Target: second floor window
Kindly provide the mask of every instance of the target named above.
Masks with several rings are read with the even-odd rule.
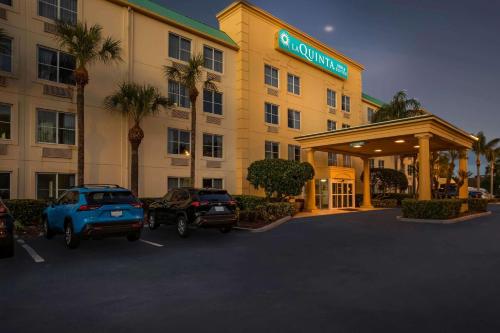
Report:
[[[300,95],[300,77],[296,76],[292,74],[288,74],[287,79],[287,86],[288,92],[298,95]]]
[[[37,143],[49,143],[58,144],[75,145],[75,139],[76,127],[75,114],[71,113],[67,113],[48,110],[38,109],[37,112]]]
[[[222,93],[217,92],[212,90],[204,89],[203,96],[203,111],[209,113],[217,114],[218,115],[222,115],[223,112],[222,107]]]
[[[8,6],[12,6],[12,0],[0,0],[0,4],[3,4]]]
[[[76,65],[76,61],[74,57],[66,53],[42,47],[38,47],[38,78],[41,79],[60,83],[74,85],[75,83],[74,76],[74,72]]]
[[[294,129],[300,129],[300,121],[301,117],[300,116],[300,112],[295,110],[289,109],[288,112],[288,127]]]
[[[204,46],[203,54],[204,56],[204,67],[215,71],[221,73],[223,72],[223,55],[222,51],[206,46]]]
[[[187,94],[187,90],[186,87],[175,81],[169,79],[168,84],[168,98],[179,107],[189,108],[190,106],[190,102]]]
[[[8,38],[1,38],[0,41],[0,71],[8,72],[12,72],[12,39]]]
[[[268,159],[278,159],[279,157],[279,143],[277,142],[265,141],[265,158]]]
[[[190,152],[190,148],[191,136],[190,132],[172,128],[168,128],[168,154],[182,154],[186,155]]]
[[[203,133],[203,156],[207,157],[218,158],[222,158],[223,156],[223,136],[219,135],[207,134]]]
[[[169,57],[177,59],[184,61],[189,61],[191,54],[191,41],[178,35],[169,32],[169,43],[168,47],[169,51],[168,50]]]
[[[373,121],[374,111],[375,113],[374,109],[370,108],[367,108],[367,121],[371,123]]]
[[[336,108],[336,92],[330,89],[327,89],[327,105],[332,108]]]
[[[278,105],[273,104],[269,103],[265,103],[265,122],[269,124],[273,124],[278,125],[279,123],[279,109]]]
[[[300,146],[296,145],[288,145],[288,158],[289,160],[293,160],[299,162],[301,161],[301,150]]]
[[[335,131],[337,126],[336,121],[330,120],[331,119],[327,120],[327,131]]]
[[[328,152],[328,166],[338,166],[338,161],[337,154],[332,152]]]
[[[0,103],[0,139],[7,140],[11,139],[11,105],[7,104],[4,104]]]
[[[350,112],[350,97],[345,95],[342,95],[342,111],[346,112]]]
[[[265,84],[278,88],[279,82],[279,70],[276,68],[269,65],[265,65]]]
[[[75,24],[77,20],[77,0],[38,0],[38,15],[44,17],[54,20],[59,20],[64,21]]]
[[[223,179],[221,178],[203,178],[202,185],[203,188],[210,188],[219,189],[223,189]]]
[[[342,129],[350,128],[351,126],[348,124],[342,124]]]

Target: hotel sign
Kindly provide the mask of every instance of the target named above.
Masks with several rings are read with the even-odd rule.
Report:
[[[348,79],[348,66],[336,60],[315,48],[305,43],[293,36],[287,30],[281,29],[278,34],[278,44],[277,48],[282,51],[290,54],[313,65],[344,79]]]

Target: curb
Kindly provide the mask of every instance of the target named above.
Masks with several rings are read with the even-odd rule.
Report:
[[[287,216],[260,228],[254,229],[247,228],[241,227],[234,227],[234,229],[239,230],[255,233],[265,232],[273,229],[287,222],[293,218],[291,216]]]
[[[441,224],[452,224],[460,222],[466,221],[485,216],[489,216],[493,213],[490,211],[486,211],[488,212],[485,212],[469,215],[464,216],[452,219],[445,219],[447,220],[439,219],[422,219],[404,218],[401,216],[397,216],[397,220],[404,222],[422,223]]]

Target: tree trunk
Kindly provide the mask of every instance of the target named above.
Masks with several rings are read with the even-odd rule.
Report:
[[[138,176],[139,160],[139,147],[140,143],[135,142],[131,142],[131,148],[132,146],[131,153],[131,190],[134,195],[138,197],[139,193],[138,184],[138,180],[139,174]]]
[[[476,161],[477,173],[476,180],[477,190],[479,190],[480,186],[480,164],[481,166],[480,157],[479,153],[476,157]]]
[[[415,197],[416,191],[416,171],[417,173],[416,166],[416,156],[413,156],[413,167],[412,184],[412,191],[413,197]]]
[[[194,92],[190,94],[191,110],[191,151],[190,155],[191,157],[190,166],[190,170],[191,186],[197,187],[196,180],[196,151],[197,117],[197,112],[196,103],[198,92]]]
[[[84,94],[85,86],[82,84],[77,84],[77,121],[78,125],[77,154],[77,183],[79,187],[84,184],[85,151],[84,114]]]
[[[495,164],[494,166],[495,159],[493,159],[490,163],[490,194],[493,195],[494,187],[494,170]]]

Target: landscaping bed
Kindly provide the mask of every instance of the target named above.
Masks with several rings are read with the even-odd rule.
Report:
[[[239,196],[232,196],[238,202],[239,217],[238,227],[250,229],[258,229],[270,224],[285,217],[294,215],[296,211],[296,204],[288,202],[268,202],[265,198],[254,196],[243,195]]]
[[[487,210],[488,200],[484,199],[444,199],[424,200],[406,199],[402,201],[402,216],[398,219],[402,221],[417,222],[444,223],[454,223],[489,214]],[[464,203],[468,204],[468,211],[462,212],[461,209]]]

